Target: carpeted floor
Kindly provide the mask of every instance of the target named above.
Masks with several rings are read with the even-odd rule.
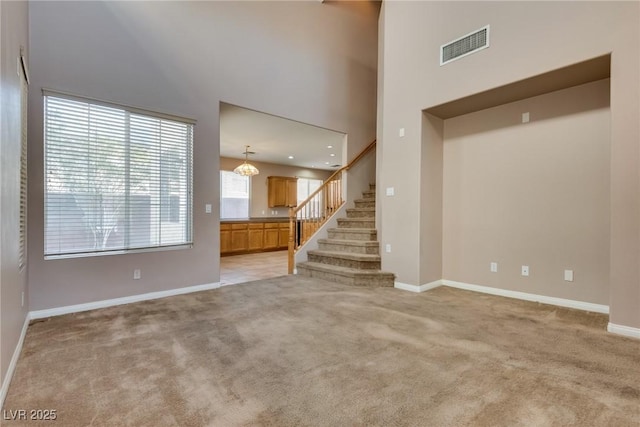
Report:
[[[389,288],[361,289],[300,277],[283,277],[203,292],[36,321],[30,327],[3,412],[19,410],[56,410],[57,420],[36,425],[85,426],[231,426],[254,425],[283,426],[568,426],[640,426],[640,341],[605,333],[606,316],[592,314],[443,287],[419,294]],[[26,423],[3,420],[3,426],[18,426]]]

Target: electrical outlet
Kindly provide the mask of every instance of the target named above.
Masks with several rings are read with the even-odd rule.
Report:
[[[496,272],[498,271],[498,266],[497,262],[491,262],[490,265],[490,271],[495,273]]]
[[[134,269],[134,273],[133,276],[134,280],[137,280],[141,279],[141,270],[139,269]]]
[[[529,276],[529,266],[527,266],[523,265],[521,269],[521,275],[524,276]]]

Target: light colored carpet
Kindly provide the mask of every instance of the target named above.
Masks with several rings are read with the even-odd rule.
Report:
[[[604,316],[447,288],[416,294],[390,288],[361,289],[302,277],[284,277],[197,293],[37,321],[31,324],[4,409],[56,409],[58,421],[36,425],[84,426],[230,426],[253,425],[284,426],[516,426],[636,426],[640,424],[640,342],[606,333]],[[4,421],[2,425],[17,426],[25,423]]]

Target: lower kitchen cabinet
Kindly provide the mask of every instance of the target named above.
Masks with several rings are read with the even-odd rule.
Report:
[[[220,252],[225,253],[232,252],[231,243],[231,224],[220,224]]]
[[[279,234],[278,223],[266,223],[264,230],[264,243],[263,245],[264,249],[271,249],[271,250],[279,248]]]
[[[278,233],[279,237],[278,239],[279,247],[284,248],[288,248],[289,238],[289,224],[288,222],[286,223],[279,223]]]
[[[263,248],[263,244],[264,234],[263,224],[259,223],[249,223],[248,230],[248,251],[260,250]]]
[[[221,255],[227,255],[260,252],[287,249],[289,237],[289,221],[284,221],[276,222],[272,221],[266,222],[255,221],[237,222],[220,223],[220,251]]]

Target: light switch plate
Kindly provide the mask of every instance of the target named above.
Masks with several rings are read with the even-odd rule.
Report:
[[[529,276],[529,266],[527,266],[523,265],[521,271],[522,276]]]
[[[528,123],[530,120],[530,116],[529,112],[526,112],[522,114],[522,123]]]
[[[495,273],[496,272],[498,271],[498,266],[497,262],[491,262],[490,265],[490,271]]]
[[[574,279],[573,270],[564,270],[564,280],[566,281],[573,282]]]
[[[404,137],[405,135],[405,128],[399,128],[399,137]]]
[[[209,214],[210,213],[212,213],[212,205],[210,204],[205,204],[205,212]]]
[[[389,196],[394,196],[394,187],[390,187],[386,188],[386,195]]]

